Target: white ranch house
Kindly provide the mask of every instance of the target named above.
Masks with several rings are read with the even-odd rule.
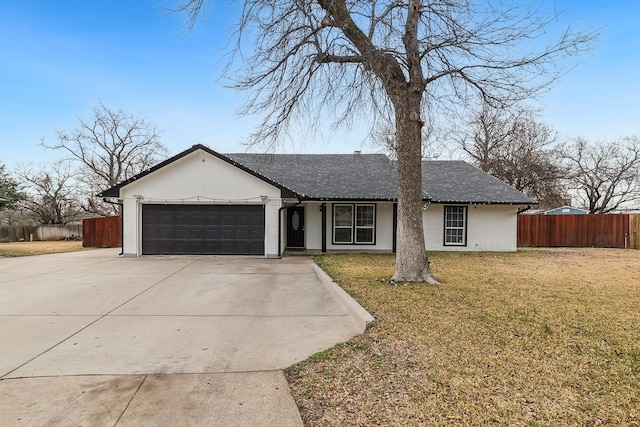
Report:
[[[267,257],[280,257],[285,250],[329,251],[396,251],[396,163],[381,154],[290,155],[284,154],[221,154],[203,145],[195,146],[98,195],[122,203],[123,237],[123,256],[130,257],[157,254],[257,255]],[[430,251],[516,251],[518,207],[535,204],[536,201],[463,161],[423,161],[423,217],[425,248]]]

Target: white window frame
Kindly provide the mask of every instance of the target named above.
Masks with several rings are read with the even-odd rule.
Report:
[[[376,205],[372,203],[370,204],[355,204],[355,221],[354,234],[355,244],[375,244],[376,212]],[[372,210],[372,214],[373,216],[371,225],[358,225],[358,209],[363,207],[370,207]],[[358,230],[371,230],[371,240],[367,241],[358,241]]]
[[[332,228],[332,244],[337,245],[375,245],[376,239],[376,203],[333,203]],[[373,219],[372,224],[364,225],[358,225],[358,207],[372,207]],[[336,225],[337,221],[336,220],[337,211],[339,207],[351,207],[351,220],[349,225],[339,224],[341,225]],[[350,237],[351,237],[349,241],[336,241],[336,230],[350,229]],[[372,230],[371,235],[371,240],[363,241],[358,240],[358,230],[364,230],[362,229]]]
[[[443,235],[444,246],[467,246],[468,213],[468,206],[453,205],[444,207],[444,237]],[[455,214],[458,215],[461,208],[462,214],[462,226],[457,225],[453,226],[449,225],[447,221],[451,220],[458,221],[458,219],[454,219],[448,218],[454,208],[456,210]],[[449,240],[450,236],[446,233],[450,230],[461,231],[461,240]]]
[[[353,204],[344,204],[333,204],[333,210],[332,237],[332,244],[353,244],[354,236],[354,214],[355,208]],[[351,220],[349,225],[336,225],[336,217],[338,208],[340,208],[349,207],[351,210]],[[347,241],[337,241],[336,236],[336,230],[344,230],[346,229],[350,230],[350,239]]]

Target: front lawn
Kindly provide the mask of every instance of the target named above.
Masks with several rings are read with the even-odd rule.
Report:
[[[81,241],[35,241],[31,242],[6,242],[0,243],[0,256],[10,257],[38,255],[78,251],[83,250],[82,243]]]
[[[364,335],[319,354],[287,370],[286,375],[307,426],[511,425],[532,426],[574,425],[640,425],[640,251],[602,249],[523,250],[512,254],[476,253],[431,253],[432,267],[442,285],[389,285],[393,270],[393,255],[329,255],[317,257],[315,261],[378,320]]]

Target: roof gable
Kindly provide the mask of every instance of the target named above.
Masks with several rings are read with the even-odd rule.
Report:
[[[156,165],[151,168],[140,173],[98,194],[97,197],[120,197],[120,190],[128,185],[156,172],[177,161],[184,158],[197,151],[201,150],[242,170],[281,190],[283,197],[291,197],[296,195],[288,189],[278,184],[267,177],[263,176],[256,172],[209,148],[201,144],[197,144],[186,150]]]

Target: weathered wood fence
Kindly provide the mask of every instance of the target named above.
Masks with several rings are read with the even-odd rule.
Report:
[[[41,225],[38,227],[36,232],[37,236],[37,240],[81,240],[83,231],[81,224],[70,224],[68,225]]]
[[[25,241],[29,241],[31,236],[36,236],[38,226],[0,226],[0,242],[10,242]]]
[[[23,226],[0,226],[0,241],[14,241],[47,240],[82,240],[82,225],[78,224],[58,225],[53,225]]]
[[[591,247],[640,249],[640,215],[618,214],[608,214],[606,215],[519,215],[518,220],[518,247]]]
[[[121,246],[121,217],[117,216],[113,217],[109,217],[85,219],[83,221],[83,247],[116,247]]]
[[[634,249],[640,249],[640,215],[636,214],[632,214],[634,215],[629,215],[629,248]]]

